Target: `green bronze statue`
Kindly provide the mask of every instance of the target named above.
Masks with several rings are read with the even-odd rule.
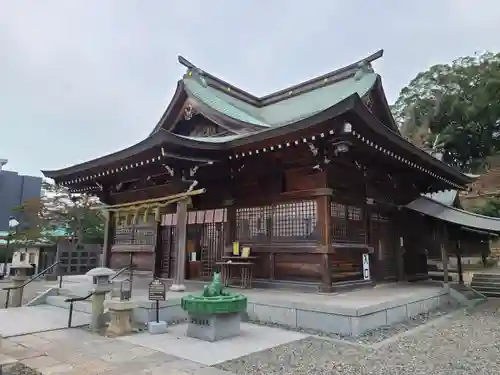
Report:
[[[213,276],[213,279],[211,284],[207,285],[204,286],[203,294],[203,297],[214,297],[226,295],[224,294],[222,285],[220,273],[215,272]]]

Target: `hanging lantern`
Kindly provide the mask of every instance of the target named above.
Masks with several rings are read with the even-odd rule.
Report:
[[[155,221],[158,222],[159,222],[161,218],[160,211],[160,207],[158,207],[160,206],[156,207],[155,212]]]

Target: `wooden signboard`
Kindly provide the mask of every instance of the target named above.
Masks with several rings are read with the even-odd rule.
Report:
[[[161,281],[157,279],[156,279],[149,283],[148,292],[149,300],[154,301],[165,301],[166,299],[166,285]]]

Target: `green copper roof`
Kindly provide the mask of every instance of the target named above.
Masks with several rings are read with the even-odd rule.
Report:
[[[328,108],[338,103],[344,99],[356,93],[362,97],[374,86],[377,78],[376,73],[367,72],[357,79],[352,77],[340,81],[325,85],[319,88],[261,107],[254,106],[225,93],[218,89],[203,85],[194,77],[185,77],[184,82],[188,92],[204,104],[225,115],[244,122],[265,127],[273,127],[287,124],[307,118]]]
[[[185,78],[184,80],[185,86],[189,93],[206,105],[217,111],[225,115],[246,123],[268,127],[269,125],[248,113],[224,98],[225,95],[218,90],[208,87],[203,86],[194,79],[190,78]]]

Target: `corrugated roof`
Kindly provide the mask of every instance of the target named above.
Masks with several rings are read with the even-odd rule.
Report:
[[[189,94],[193,96],[204,104],[225,115],[240,121],[265,127],[271,127],[283,125],[303,119],[325,110],[346,98],[356,93],[361,97],[367,94],[375,84],[378,76],[372,72],[366,72],[361,75],[349,77],[345,79],[330,83],[326,82],[324,86],[312,90],[262,107],[257,107],[236,98],[210,86],[201,84],[195,76],[188,76],[184,78],[185,86]]]
[[[462,226],[485,231],[500,233],[500,218],[496,218],[480,215],[443,204],[427,197],[421,197],[405,206],[408,208],[426,215],[455,224]]]

